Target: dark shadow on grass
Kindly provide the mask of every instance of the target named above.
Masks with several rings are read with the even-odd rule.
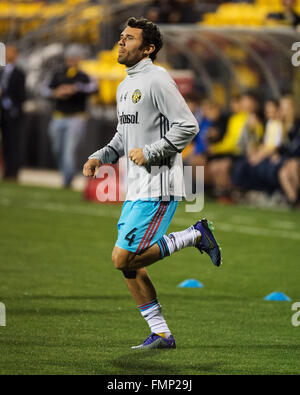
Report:
[[[131,352],[114,359],[111,362],[112,366],[118,368],[119,374],[129,374],[170,375],[187,373],[192,374],[198,374],[202,372],[211,373],[215,372],[220,366],[220,362],[214,362],[203,364],[183,363],[178,355],[178,362],[170,361],[168,357],[168,353],[176,353],[176,350],[132,350]],[[165,356],[167,360],[165,362],[160,359]]]

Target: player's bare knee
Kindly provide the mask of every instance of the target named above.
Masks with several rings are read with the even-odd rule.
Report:
[[[112,261],[116,269],[123,271],[124,270],[128,269],[128,258],[127,256],[122,254],[116,250],[114,249],[112,253]]]
[[[121,271],[128,270],[128,262],[123,259],[117,259],[114,263],[116,269]]]

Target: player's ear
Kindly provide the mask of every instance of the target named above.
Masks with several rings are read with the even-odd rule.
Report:
[[[145,55],[149,55],[148,56],[155,51],[155,46],[154,44],[150,44],[150,45],[145,47],[143,51]]]

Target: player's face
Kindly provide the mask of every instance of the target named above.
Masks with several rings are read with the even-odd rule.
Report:
[[[119,47],[118,62],[127,66],[130,67],[134,65],[144,58],[148,56],[147,50],[144,48],[142,48],[143,39],[142,36],[142,29],[136,28],[132,28],[127,26],[121,34],[120,39],[118,43]]]

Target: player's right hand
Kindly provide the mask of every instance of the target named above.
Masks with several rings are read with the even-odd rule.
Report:
[[[96,159],[92,158],[94,159],[90,159],[84,164],[83,171],[83,175],[87,177],[91,177],[96,178],[98,171],[101,165],[101,164],[100,160]]]

